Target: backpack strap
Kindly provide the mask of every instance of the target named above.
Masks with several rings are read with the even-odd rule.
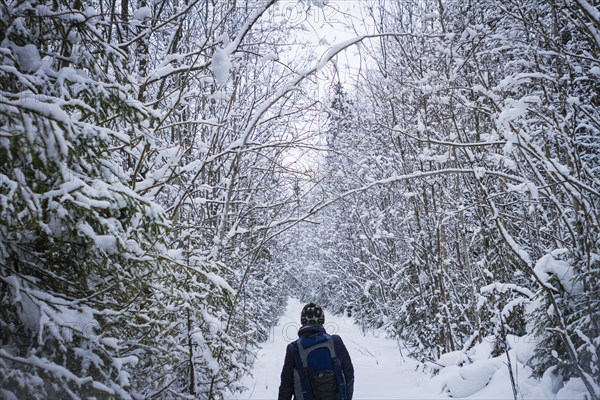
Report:
[[[293,343],[294,351],[294,356],[296,367],[294,370],[294,398],[298,400],[312,400],[312,394],[309,389],[310,389],[310,379],[309,379],[307,362],[302,363],[302,359],[300,354],[300,350],[302,347],[300,343],[300,338]]]

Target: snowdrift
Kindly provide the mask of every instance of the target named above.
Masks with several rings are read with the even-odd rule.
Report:
[[[435,363],[427,363],[437,374],[431,378],[431,384],[439,389],[439,394],[454,398],[491,399],[514,399],[508,364],[509,357],[516,385],[518,399],[567,399],[571,400],[586,399],[587,390],[579,378],[573,378],[565,382],[550,368],[540,379],[532,378],[532,369],[529,363],[536,344],[534,340],[528,336],[519,337],[508,335],[506,340],[510,351],[499,356],[491,357],[495,339],[491,336],[468,351],[456,351],[444,354]]]

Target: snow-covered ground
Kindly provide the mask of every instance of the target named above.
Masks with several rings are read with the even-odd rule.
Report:
[[[373,334],[363,335],[351,318],[330,315],[326,312],[326,329],[331,334],[340,334],[351,356],[355,370],[355,400],[380,399],[424,399],[447,398],[445,395],[441,395],[426,384],[430,376],[416,370],[417,362],[408,358],[404,355],[406,362],[403,362],[397,343],[380,335]],[[241,394],[234,395],[230,399],[272,400],[277,398],[281,370],[283,363],[287,344],[297,338],[301,310],[303,306],[297,299],[290,299],[285,315],[281,318],[279,324],[271,332],[271,336],[268,342],[264,344],[258,355],[253,377],[248,377],[244,383],[250,390]]]
[[[434,376],[431,369],[423,370],[423,366],[406,355],[406,348],[402,355],[396,341],[386,338],[383,333],[371,332],[364,335],[351,318],[326,313],[326,329],[331,334],[340,334],[351,356],[355,370],[355,391],[354,400],[417,399],[437,399],[458,398],[481,399],[514,399],[505,355],[491,358],[492,339],[476,345],[466,353],[461,351],[446,354],[437,362],[447,366]],[[229,400],[273,400],[277,398],[281,370],[287,344],[297,338],[300,313],[303,306],[297,299],[289,299],[286,312],[259,351],[253,375],[246,378],[243,384],[250,389],[243,393],[230,395]],[[518,381],[518,400],[565,399],[573,400],[585,398],[585,388],[579,379],[573,379],[565,384],[548,372],[539,380],[530,377],[531,371],[526,362],[531,356],[535,343],[522,338],[509,336],[510,355],[515,377]]]

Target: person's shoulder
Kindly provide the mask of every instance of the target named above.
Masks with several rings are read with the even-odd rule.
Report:
[[[287,351],[291,351],[290,352],[295,350],[297,345],[297,340],[296,340],[287,344]]]
[[[347,354],[347,349],[342,339],[339,335],[331,335],[331,336],[336,353],[343,354]]]
[[[335,335],[330,335],[332,339],[334,342],[335,343],[343,343],[343,341],[341,337],[342,336],[337,335],[333,334]]]

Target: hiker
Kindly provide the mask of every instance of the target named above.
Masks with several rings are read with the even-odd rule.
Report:
[[[298,332],[299,339],[287,346],[284,364],[281,375],[281,383],[279,389],[278,400],[291,400],[293,395],[295,400],[351,400],[353,395],[354,369],[348,352],[341,338],[337,335],[328,335],[323,326],[325,319],[322,308],[313,303],[306,304],[301,313],[301,327]]]

